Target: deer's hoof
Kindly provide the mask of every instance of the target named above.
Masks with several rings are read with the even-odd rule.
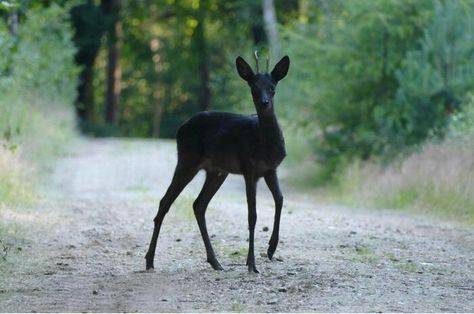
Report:
[[[249,273],[260,273],[257,269],[255,265],[249,265],[248,268]]]
[[[255,264],[255,263],[254,259],[247,259],[247,263],[245,264],[249,267],[248,268],[249,273],[259,273],[259,272],[256,267]]]
[[[213,269],[219,271],[223,271],[224,269],[217,260],[213,261],[209,261],[208,259],[208,261],[211,265]]]
[[[153,260],[146,259],[146,270],[154,269],[154,267]]]
[[[272,260],[274,254],[276,249],[276,246],[274,246],[270,245],[267,251],[267,258],[268,256],[269,260]]]

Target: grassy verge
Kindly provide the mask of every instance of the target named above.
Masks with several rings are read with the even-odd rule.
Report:
[[[474,95],[468,95],[462,111],[455,114],[451,117],[445,140],[427,141],[411,154],[405,154],[388,164],[376,160],[363,162],[359,160],[352,161],[347,167],[336,167],[339,172],[331,174],[334,180],[326,182],[322,180],[325,176],[324,168],[334,169],[318,164],[311,149],[313,145],[302,128],[299,133],[290,128],[286,131],[288,156],[285,169],[285,182],[291,187],[318,195],[319,201],[355,206],[394,209],[400,209],[407,212],[427,214],[469,225],[474,225]]]
[[[26,249],[32,242],[34,238],[48,230],[50,216],[40,201],[40,195],[54,164],[58,157],[63,153],[68,142],[76,137],[74,129],[73,112],[65,108],[59,109],[52,113],[47,113],[36,108],[32,108],[29,112],[27,127],[23,129],[22,135],[9,142],[3,141],[0,146],[0,272],[5,274],[13,270],[19,272],[36,267],[39,261],[25,259]],[[7,276],[2,279],[7,281]]]
[[[470,225],[474,224],[474,146],[465,142],[444,141],[440,143],[428,143],[423,146],[420,151],[413,154],[389,165],[383,166],[377,163],[369,163],[356,162],[349,167],[341,178],[336,194],[343,200],[352,204],[383,208],[403,209],[409,212],[424,213]]]
[[[35,205],[37,191],[41,186],[41,177],[49,173],[56,156],[60,153],[65,144],[74,134],[74,120],[73,105],[76,88],[78,70],[74,64],[75,49],[73,43],[73,31],[69,22],[69,8],[55,3],[46,6],[25,4],[25,11],[19,20],[18,32],[14,34],[9,30],[6,20],[0,19],[0,111],[0,230],[1,250],[8,253],[0,261],[7,259],[15,260],[14,253],[20,254],[18,250],[9,250],[28,238],[28,233],[34,236],[42,218],[41,208]]]
[[[20,199],[26,201],[33,199],[33,188],[31,183],[28,179],[29,174],[31,173],[31,169],[26,163],[21,161],[19,157],[19,152],[13,150],[4,146],[0,146],[0,211],[2,205],[17,203]]]
[[[0,208],[11,205],[27,204],[34,200],[38,181],[48,173],[57,156],[62,154],[67,143],[76,137],[74,115],[71,109],[49,104],[46,110],[34,106],[30,106],[25,122],[21,126],[22,133],[9,140],[0,140]],[[20,105],[13,102],[12,106]]]

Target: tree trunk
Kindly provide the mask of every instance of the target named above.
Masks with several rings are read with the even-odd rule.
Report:
[[[262,6],[258,1],[252,2],[249,8],[250,12],[250,20],[252,36],[254,45],[257,49],[267,44],[268,38],[267,40],[267,35],[264,27],[263,16]]]
[[[13,11],[8,14],[8,29],[11,35],[16,36],[17,36],[18,32],[18,13],[17,11]]]
[[[198,22],[194,31],[195,48],[198,60],[198,70],[200,81],[198,88],[198,103],[200,111],[205,111],[209,109],[210,98],[211,96],[209,84],[209,60],[208,49],[206,40],[205,35],[205,24],[207,5],[207,0],[201,0],[199,6],[197,14],[197,18]]]
[[[105,30],[104,17],[103,11],[91,1],[86,2],[74,7],[70,10],[71,20],[75,30],[74,37],[74,42],[78,50],[75,56],[75,61],[82,69],[79,75],[80,80],[78,85],[76,107],[77,112],[82,122],[93,122],[95,118],[95,113],[93,89],[93,72],[95,61],[99,51],[101,43],[101,38]]]
[[[111,24],[108,33],[108,59],[106,71],[107,77],[105,104],[105,120],[108,125],[117,125],[118,119],[118,113],[119,101],[121,90],[121,79],[120,52],[122,29],[122,25],[120,19],[120,13],[121,5],[120,0],[104,0],[107,13],[113,18],[113,22]]]
[[[275,9],[274,2],[273,0],[262,0],[263,17],[265,25],[265,29],[268,37],[270,47],[272,54],[278,57],[280,54],[280,50],[279,35]]]
[[[82,121],[93,121],[95,117],[94,107],[93,86],[93,63],[84,65],[80,74],[80,79],[78,87],[78,96],[77,101],[78,103],[77,112],[79,116]]]

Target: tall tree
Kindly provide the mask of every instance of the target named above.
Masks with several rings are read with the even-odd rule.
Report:
[[[259,2],[255,1],[251,1],[248,5],[249,10],[251,10],[250,15],[250,20],[252,36],[254,44],[257,49],[261,46],[266,45],[268,40],[264,25],[263,16],[263,11],[262,6]]]
[[[275,56],[279,56],[280,51],[279,35],[274,2],[273,0],[262,0],[263,18],[264,18],[265,28],[268,38],[270,47],[272,52]]]
[[[120,18],[121,4],[121,0],[102,0],[102,6],[105,13],[111,17],[111,22],[108,31],[108,44],[107,69],[106,67],[107,75],[107,79],[105,103],[105,120],[108,125],[116,125],[118,120],[118,109],[121,90],[121,76],[120,55],[120,51],[122,31],[122,24]]]
[[[101,39],[106,27],[106,18],[100,8],[94,4],[92,0],[88,0],[86,3],[73,7],[70,12],[72,23],[75,29],[74,42],[78,49],[75,58],[76,64],[82,67],[79,77],[78,94],[76,104],[78,115],[82,121],[93,121],[95,116],[94,103],[93,78],[93,69],[101,43]]]

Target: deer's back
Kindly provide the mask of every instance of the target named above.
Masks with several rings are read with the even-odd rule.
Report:
[[[264,171],[269,167],[264,161],[264,156],[265,152],[262,152],[261,138],[258,129],[258,119],[256,115],[249,116],[231,113],[219,112],[200,112],[191,118],[180,127],[177,134],[178,156],[180,160],[199,163],[199,167],[207,169],[240,174],[244,172],[245,168],[256,167]]]

